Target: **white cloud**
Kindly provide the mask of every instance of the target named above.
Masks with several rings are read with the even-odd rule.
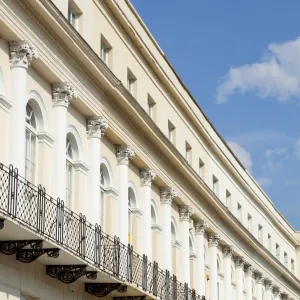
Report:
[[[261,62],[243,65],[238,67],[231,68],[217,89],[217,103],[223,103],[227,102],[230,96],[239,91],[243,93],[243,94],[250,91],[255,93],[262,98],[273,97],[280,101],[285,101],[294,96],[299,97],[300,93],[300,37],[292,41],[288,41],[280,44],[271,43],[268,47],[268,53],[262,58]]]
[[[262,186],[268,186],[272,184],[272,179],[268,177],[263,177],[256,179],[257,183]]]
[[[287,153],[287,148],[275,148],[273,149],[269,149],[265,150],[265,155],[267,158],[271,158],[269,157],[277,155],[279,156]]]
[[[296,179],[292,180],[287,180],[285,181],[285,185],[292,186],[299,186],[300,184],[300,179]]]
[[[249,152],[239,144],[235,142],[227,142],[228,145],[232,150],[241,162],[245,167],[247,169],[250,171],[252,166],[252,162],[251,153]]]
[[[297,139],[296,143],[295,144],[295,153],[298,158],[300,158],[300,139]]]

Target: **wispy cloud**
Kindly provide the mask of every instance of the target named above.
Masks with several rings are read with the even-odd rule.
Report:
[[[261,178],[257,178],[256,180],[259,185],[264,186],[270,186],[272,183],[272,179],[268,177],[259,177]]]
[[[221,82],[217,89],[217,103],[226,103],[229,97],[237,92],[241,92],[243,94],[247,92],[253,92],[262,98],[272,97],[280,101],[286,101],[295,96],[300,97],[300,37],[292,41],[288,41],[280,44],[273,43],[268,46],[267,54],[262,58],[260,62],[235,67],[230,69],[225,77]]]
[[[285,154],[287,154],[287,148],[275,148],[273,149],[269,149],[265,150],[265,155],[268,159],[269,158],[273,156],[281,156]]]
[[[252,163],[251,153],[244,148],[239,144],[235,142],[230,141],[226,143],[229,144],[227,145],[231,148],[234,153],[245,167],[247,169],[250,171],[251,171]]]
[[[285,180],[284,184],[288,186],[300,186],[300,179],[295,179],[291,180]]]
[[[299,159],[300,157],[300,138],[296,140],[295,147],[295,154]]]

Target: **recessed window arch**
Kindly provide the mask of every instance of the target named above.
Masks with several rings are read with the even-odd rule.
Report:
[[[176,242],[177,238],[177,229],[176,222],[172,216],[171,223],[171,239],[172,245]]]
[[[137,199],[135,190],[133,185],[131,183],[128,188],[128,243],[132,244],[133,242],[133,211],[136,207],[137,209]]]
[[[192,254],[194,253],[194,242],[192,234],[190,232],[189,239],[189,253]]]
[[[34,184],[37,184],[37,174],[38,166],[37,168],[38,158],[38,141],[39,133],[44,132],[45,128],[46,119],[46,114],[43,110],[44,103],[43,103],[42,99],[38,93],[34,91],[29,92],[28,100],[25,110],[25,179]]]
[[[157,219],[155,209],[153,205],[151,205],[151,224],[152,226],[157,224]]]
[[[100,220],[100,224],[101,228],[105,231],[105,225],[106,219],[105,221],[106,201],[108,189],[112,187],[112,180],[111,169],[109,164],[106,158],[102,158],[100,165],[100,179],[101,197],[100,202],[101,210],[100,215],[101,213]]]

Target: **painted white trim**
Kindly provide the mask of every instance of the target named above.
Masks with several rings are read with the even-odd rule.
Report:
[[[87,173],[89,169],[87,164],[86,164],[82,161],[74,161],[73,163],[74,169],[75,171],[79,171],[83,173],[83,174],[87,174]]]
[[[41,133],[37,133],[38,141],[38,143],[45,143],[51,147],[52,147],[52,146],[54,142],[54,137],[47,132],[39,132]]]
[[[161,223],[159,221],[159,216],[157,207],[156,203],[152,198],[151,201],[151,205],[153,208],[155,213],[156,219],[156,224],[157,224]]]
[[[152,230],[158,232],[156,233],[162,234],[163,230],[161,226],[159,224],[155,224],[151,226],[151,228]]]

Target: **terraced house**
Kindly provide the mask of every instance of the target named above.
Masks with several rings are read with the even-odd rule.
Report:
[[[300,235],[282,216],[268,197],[230,150],[184,85],[135,10],[128,0],[0,0],[0,252],[0,300],[37,299],[53,300],[102,299],[242,300],[300,299]]]

